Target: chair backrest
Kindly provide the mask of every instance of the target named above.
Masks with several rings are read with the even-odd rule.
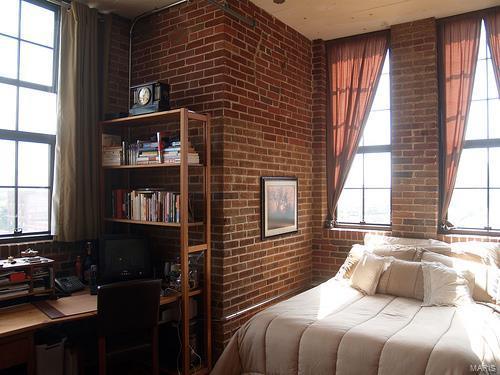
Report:
[[[97,316],[99,335],[104,336],[109,336],[117,334],[145,331],[154,328],[158,323],[161,280],[135,280],[124,282],[116,283],[100,286],[98,290]]]

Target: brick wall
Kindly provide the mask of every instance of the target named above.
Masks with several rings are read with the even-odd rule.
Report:
[[[216,351],[220,351],[240,324],[259,309],[251,309],[241,317],[230,318],[235,313],[291,291],[300,290],[311,282],[312,186],[312,117],[311,42],[296,32],[247,1],[229,1],[231,7],[256,20],[257,26],[252,28],[229,16],[207,2],[199,0],[170,9],[140,21],[134,30],[132,72],[133,84],[160,79],[171,83],[171,103],[173,107],[186,106],[193,110],[212,113],[215,125],[212,133],[213,157],[212,180],[213,200],[213,294],[214,338]],[[299,180],[299,232],[265,241],[260,241],[260,176],[297,176]]]
[[[130,21],[115,15],[111,15],[111,25],[108,74],[108,95],[106,113],[127,112],[129,108],[128,99],[129,95],[128,80],[129,37]]]

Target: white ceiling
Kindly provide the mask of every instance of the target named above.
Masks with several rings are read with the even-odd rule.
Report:
[[[500,5],[500,0],[287,0],[282,4],[276,4],[271,0],[250,0],[254,3],[310,39],[322,39],[326,40],[388,28],[391,25],[432,17],[439,18],[471,11]],[[103,12],[112,12],[130,19],[145,12],[170,4],[175,3],[180,0],[83,0],[92,7],[96,7]]]
[[[432,17],[439,18],[500,5],[500,0],[287,0],[282,4],[276,4],[271,0],[253,0],[251,1],[310,39],[322,39],[326,40],[384,29],[396,24]]]

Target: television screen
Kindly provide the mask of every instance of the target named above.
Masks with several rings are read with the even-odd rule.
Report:
[[[101,282],[110,282],[151,277],[151,271],[150,252],[147,239],[141,237],[119,236],[106,236],[100,239],[99,260],[99,273]]]

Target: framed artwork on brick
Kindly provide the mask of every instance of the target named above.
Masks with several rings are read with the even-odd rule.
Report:
[[[261,239],[265,239],[271,237],[284,234],[298,232],[298,181],[296,177],[261,177]]]

